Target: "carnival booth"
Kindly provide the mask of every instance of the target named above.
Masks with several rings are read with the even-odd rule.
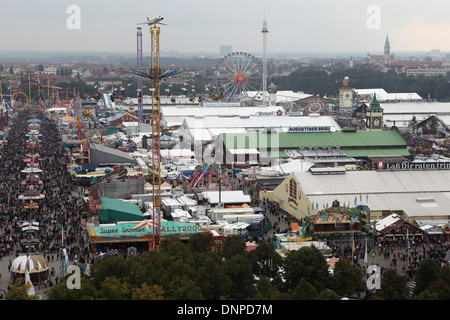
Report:
[[[25,276],[26,270],[29,273],[31,282],[34,284],[37,284],[45,280],[49,280],[49,267],[48,262],[46,258],[40,255],[22,255],[13,260],[11,267],[11,279],[14,281],[19,277]]]
[[[94,252],[102,252],[108,254],[113,251],[118,252],[118,255],[125,254],[129,247],[136,247],[140,251],[146,251],[151,245],[153,237],[153,220],[143,220],[140,222],[120,222],[113,224],[106,224],[98,226],[94,226],[89,229],[89,236]],[[201,227],[193,223],[179,223],[171,221],[161,221],[161,235],[163,239],[169,236],[175,236],[182,240],[186,240],[193,235],[202,232]]]

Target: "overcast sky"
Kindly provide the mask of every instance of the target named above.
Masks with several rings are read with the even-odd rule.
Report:
[[[145,21],[147,17],[163,16],[168,26],[161,26],[160,43],[161,51],[218,53],[220,45],[231,45],[233,50],[254,53],[262,52],[262,25],[265,16],[269,32],[267,36],[267,51],[290,53],[326,52],[333,53],[358,52],[382,53],[386,35],[390,36],[391,52],[442,50],[450,52],[450,2],[446,0],[369,0],[203,0],[31,0],[9,1],[3,0],[0,12],[0,29],[3,34],[0,50],[81,51],[136,52],[136,23]],[[69,5],[77,5],[80,9],[80,29],[69,29],[66,22],[74,16],[66,12]],[[150,36],[148,26],[143,26],[144,55],[150,54]]]

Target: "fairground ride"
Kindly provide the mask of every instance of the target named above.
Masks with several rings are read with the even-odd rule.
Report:
[[[153,241],[150,249],[155,251],[159,250],[161,239],[161,159],[161,142],[160,138],[161,136],[160,97],[160,81],[173,75],[180,73],[181,71],[168,70],[163,73],[160,67],[160,53],[159,44],[160,28],[155,23],[151,23],[148,18],[149,22],[151,38],[151,67],[148,74],[145,70],[140,69],[127,71],[138,76],[146,78],[151,80],[152,104],[152,182],[153,204]],[[138,38],[138,60],[140,55],[139,46],[139,35]]]
[[[250,54],[243,52],[233,52],[220,59],[215,68],[215,80],[216,88],[219,92],[218,96],[230,102],[242,100],[243,98],[247,98],[251,100],[257,97],[263,86],[263,72],[260,61]]]
[[[54,106],[57,101],[57,88],[53,86],[53,84],[50,78],[43,74],[35,71],[21,71],[14,75],[0,80],[0,93],[2,100],[2,104],[5,108],[20,111],[24,109],[40,109],[44,111]]]

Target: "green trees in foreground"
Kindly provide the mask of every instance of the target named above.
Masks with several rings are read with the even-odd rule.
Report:
[[[366,291],[361,269],[353,267],[349,260],[342,258],[337,261],[333,273],[329,272],[325,257],[314,247],[307,247],[288,253],[285,259],[280,257],[271,243],[261,243],[254,251],[246,252],[245,245],[240,237],[229,237],[220,245],[214,243],[213,239],[210,235],[200,234],[191,238],[187,244],[175,239],[170,239],[164,242],[159,251],[126,257],[104,257],[92,264],[90,275],[81,274],[80,289],[69,289],[67,283],[70,273],[57,285],[46,291],[48,300],[244,300],[248,299],[267,300],[336,300]],[[450,271],[448,267],[438,268],[433,265],[434,261],[425,260],[417,273],[417,291],[412,298],[419,299],[447,299],[450,295]],[[406,283],[404,276],[398,275],[395,270],[390,269],[384,272],[381,288],[369,298],[380,300],[399,300],[411,298]],[[10,292],[14,292],[14,299],[25,299],[26,295],[17,293],[23,284],[12,284]]]

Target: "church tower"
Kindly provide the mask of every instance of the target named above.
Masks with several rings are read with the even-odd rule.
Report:
[[[384,48],[384,61],[385,65],[389,65],[391,61],[390,46],[389,39],[387,35],[386,38]]]

